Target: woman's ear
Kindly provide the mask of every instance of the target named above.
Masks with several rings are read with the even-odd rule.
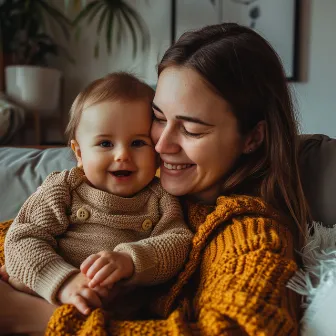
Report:
[[[244,145],[243,153],[248,154],[253,152],[259,148],[259,147],[263,142],[265,138],[266,128],[266,123],[263,119],[263,121],[260,121],[248,135],[246,138]]]
[[[77,167],[83,167],[81,152],[78,142],[75,140],[71,140],[71,148],[75,155],[77,160]]]

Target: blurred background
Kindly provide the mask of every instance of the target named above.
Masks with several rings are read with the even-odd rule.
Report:
[[[132,72],[155,88],[157,79],[156,66],[164,52],[183,31],[218,22],[233,21],[250,26],[264,36],[275,48],[282,60],[300,117],[302,133],[322,133],[336,138],[336,111],[335,107],[336,87],[336,44],[334,35],[336,31],[336,0],[85,0],[0,0],[0,145],[60,145],[65,143],[63,135],[69,109],[74,98],[88,83],[110,72],[123,70]]]

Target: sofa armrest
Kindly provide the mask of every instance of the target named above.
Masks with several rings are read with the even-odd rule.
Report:
[[[37,188],[52,171],[61,171],[65,169],[70,169],[76,165],[75,159],[73,158],[71,150],[67,147],[49,148],[45,149],[6,147],[0,147],[0,222],[15,217],[24,202]]]
[[[333,226],[336,222],[336,204],[335,200],[336,186],[336,140],[324,135],[316,134],[314,135],[301,137],[299,160],[302,184],[311,212],[312,216],[315,221],[321,222],[326,226]]]

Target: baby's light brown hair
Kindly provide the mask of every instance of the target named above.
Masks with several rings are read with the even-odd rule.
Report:
[[[70,118],[65,133],[69,146],[72,139],[75,139],[75,134],[84,108],[107,101],[127,101],[148,100],[149,108],[154,96],[154,90],[148,85],[129,73],[123,72],[116,72],[96,80],[89,84],[83,91],[79,93],[72,105],[70,112]]]

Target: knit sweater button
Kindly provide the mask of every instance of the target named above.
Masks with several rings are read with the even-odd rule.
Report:
[[[82,221],[84,221],[88,219],[90,215],[89,211],[83,207],[79,209],[78,210],[76,214],[77,218]]]
[[[142,228],[144,231],[148,231],[152,229],[153,224],[151,220],[150,219],[146,219],[142,224]]]

